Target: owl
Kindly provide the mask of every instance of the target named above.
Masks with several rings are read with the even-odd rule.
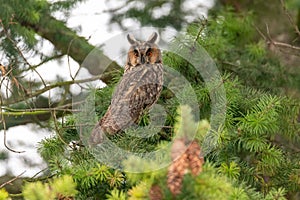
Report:
[[[161,92],[163,85],[163,68],[161,52],[159,48],[155,43],[159,35],[155,32],[145,41],[140,41],[134,38],[132,34],[127,34],[127,39],[131,46],[128,52],[124,73],[113,94],[110,106],[103,117],[96,125],[93,130],[89,139],[89,144],[93,146],[102,143],[105,138],[105,134],[109,134],[112,135],[117,133],[138,122],[144,111],[149,110],[153,104],[157,101]]]

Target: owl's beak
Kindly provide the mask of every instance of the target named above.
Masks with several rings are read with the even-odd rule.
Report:
[[[141,64],[144,64],[145,62],[145,57],[142,55],[140,59]]]

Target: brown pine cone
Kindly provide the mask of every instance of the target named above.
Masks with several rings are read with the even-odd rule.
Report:
[[[200,157],[201,150],[199,145],[195,140],[191,142],[189,147],[188,148],[186,152],[187,156],[188,164],[189,164],[189,168],[194,176],[197,176],[202,170],[202,166],[204,162],[204,158],[202,157]]]
[[[152,185],[150,189],[149,194],[150,200],[162,200],[163,198],[163,194],[161,188],[157,185]]]
[[[62,194],[58,194],[57,197],[58,200],[74,200],[74,197],[63,196]]]
[[[173,195],[176,195],[180,193],[181,191],[183,178],[186,170],[188,168],[187,155],[185,152],[181,157],[173,161],[173,162],[168,169],[167,181],[167,185]]]
[[[171,149],[171,157],[172,161],[176,160],[177,159],[182,155],[184,154],[187,148],[185,144],[185,143],[184,139],[175,139]]]

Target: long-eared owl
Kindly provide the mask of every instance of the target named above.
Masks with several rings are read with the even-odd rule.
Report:
[[[144,110],[150,109],[151,107],[158,99],[163,86],[163,68],[161,52],[155,42],[157,41],[158,35],[155,31],[146,41],[137,41],[132,34],[128,34],[127,38],[131,46],[128,52],[127,60],[124,73],[115,90],[109,107],[102,119],[98,122],[92,131],[89,141],[90,145],[95,145],[103,142],[106,134],[114,134],[122,130],[135,123],[137,123]]]

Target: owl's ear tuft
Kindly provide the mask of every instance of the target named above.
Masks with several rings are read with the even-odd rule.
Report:
[[[129,43],[132,44],[132,45],[137,43],[137,41],[134,37],[133,34],[128,34],[127,37]]]
[[[158,37],[158,34],[155,32],[154,31],[148,39],[147,42],[151,43],[155,43]]]

